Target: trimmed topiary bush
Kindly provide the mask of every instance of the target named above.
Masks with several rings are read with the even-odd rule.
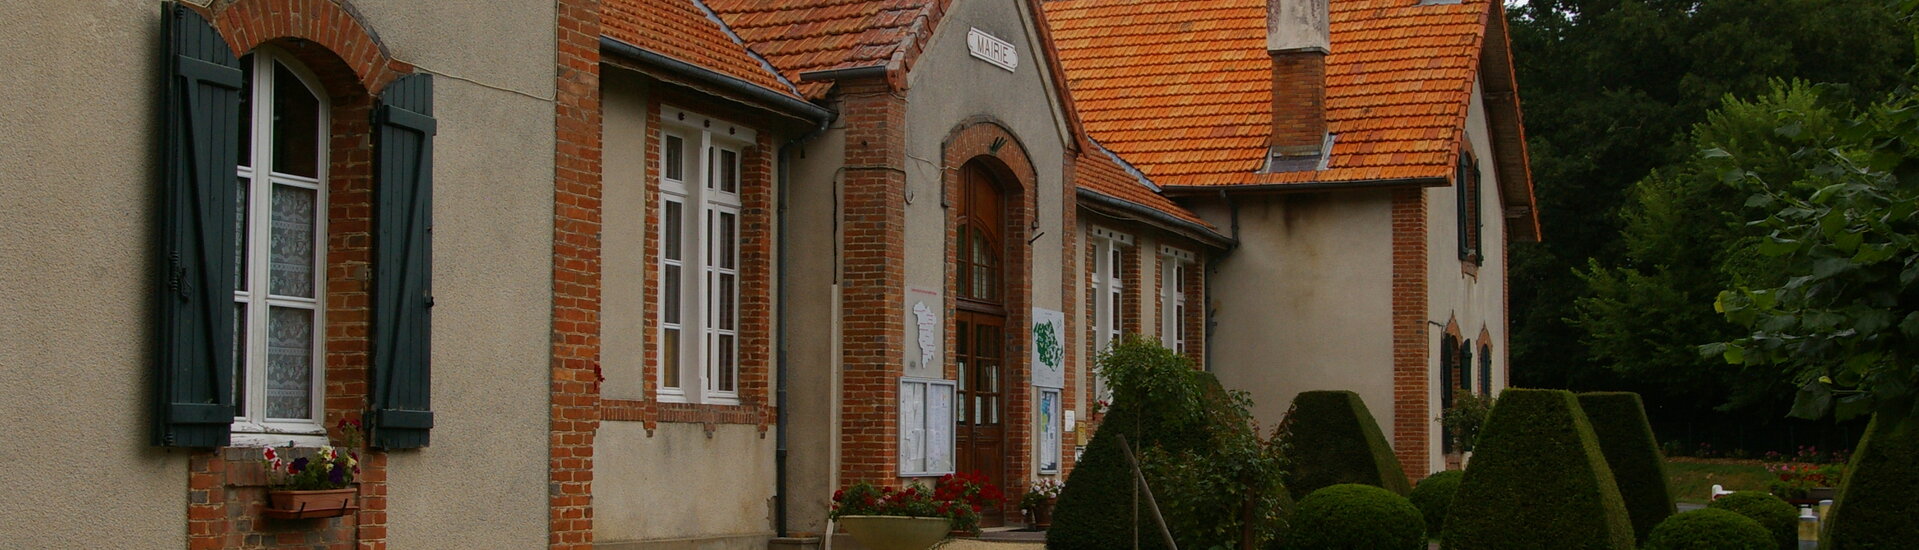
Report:
[[[1710,508],[1690,511],[1672,516],[1655,527],[1649,535],[1643,550],[1772,550],[1776,543],[1763,527],[1750,518],[1730,511]]]
[[[1798,546],[1797,534],[1798,512],[1792,505],[1768,493],[1756,491],[1739,491],[1712,501],[1708,507],[1737,513],[1753,520],[1769,532],[1780,550],[1795,550]]]
[[[1677,511],[1669,491],[1664,459],[1644,411],[1640,396],[1629,392],[1595,392],[1578,394],[1578,401],[1592,427],[1612,473],[1634,529],[1636,541],[1643,542],[1654,527]]]
[[[1409,495],[1409,501],[1422,513],[1428,533],[1437,534],[1443,530],[1444,521],[1455,493],[1464,474],[1462,470],[1448,470],[1431,475],[1421,481],[1414,487]]]
[[[1289,503],[1280,484],[1283,467],[1279,454],[1253,432],[1245,395],[1224,390],[1212,375],[1194,370],[1188,359],[1149,341],[1131,335],[1100,357],[1100,371],[1113,390],[1113,403],[1062,489],[1046,538],[1049,550],[1102,550],[1133,547],[1136,533],[1140,549],[1162,549],[1166,546],[1143,496],[1136,511],[1133,504],[1134,476],[1117,437],[1123,435],[1136,456],[1171,531],[1181,548],[1237,547],[1250,508],[1256,544],[1274,538]]]
[[[1624,505],[1592,430],[1573,393],[1558,390],[1510,389],[1503,391],[1489,417],[1451,506],[1442,532],[1442,547],[1449,550],[1480,550],[1552,548],[1564,550],[1629,550],[1634,547],[1633,532]]]
[[[1359,396],[1352,391],[1308,391],[1297,395],[1277,434],[1291,469],[1287,478],[1287,486],[1294,498],[1299,499],[1321,488],[1342,483],[1355,483],[1377,486],[1403,496],[1410,492],[1410,483],[1373,417]]]
[[[1821,550],[1854,550],[1912,548],[1919,544],[1919,484],[1919,419],[1879,414],[1872,419],[1853,457],[1826,526]]]
[[[1316,490],[1299,502],[1283,548],[1291,550],[1422,550],[1427,547],[1424,524],[1419,512],[1407,498],[1375,486],[1359,484],[1339,484]]]

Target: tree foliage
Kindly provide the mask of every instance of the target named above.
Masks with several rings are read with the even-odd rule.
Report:
[[[1573,305],[1589,288],[1577,273],[1627,266],[1637,271],[1615,273],[1614,287],[1647,283],[1646,303],[1709,299],[1715,290],[1684,271],[1662,275],[1656,267],[1626,259],[1631,247],[1619,238],[1632,221],[1620,215],[1642,192],[1632,186],[1659,168],[1687,158],[1696,150],[1687,133],[1727,96],[1754,97],[1780,77],[1851,85],[1837,92],[1843,101],[1871,97],[1895,86],[1912,60],[1911,35],[1882,0],[1532,0],[1508,8],[1511,39],[1525,112],[1530,156],[1545,241],[1515,246],[1512,252],[1513,361],[1529,368],[1515,370],[1518,386],[1640,390],[1653,403],[1676,401],[1661,395],[1667,386],[1697,387],[1713,379],[1659,381],[1649,388],[1635,384],[1631,374],[1607,369],[1609,354],[1575,352],[1585,345],[1588,327],[1569,322],[1581,318]],[[1685,361],[1686,347],[1712,339],[1685,341],[1669,334],[1694,335],[1726,324],[1698,311],[1618,329],[1649,338],[1653,345],[1639,356],[1670,364]],[[1730,401],[1731,395],[1683,394],[1680,405],[1706,408]],[[1702,255],[1699,276],[1714,274],[1713,255]]]

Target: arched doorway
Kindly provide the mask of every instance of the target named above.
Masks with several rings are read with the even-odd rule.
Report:
[[[955,358],[959,394],[955,429],[958,472],[981,472],[996,486],[1006,488],[1006,383],[1008,347],[1005,272],[1007,252],[1005,197],[989,170],[978,160],[967,162],[960,170],[956,223]],[[1004,521],[1004,508],[994,501],[983,511],[982,525],[1001,525]]]

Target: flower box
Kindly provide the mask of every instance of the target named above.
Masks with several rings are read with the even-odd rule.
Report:
[[[268,492],[269,506],[263,513],[268,517],[283,519],[305,519],[338,517],[357,510],[357,488],[349,488],[321,490],[272,490]]]
[[[849,515],[838,517],[838,524],[857,541],[870,550],[925,550],[947,537],[951,528],[952,520],[942,517],[872,516]]]

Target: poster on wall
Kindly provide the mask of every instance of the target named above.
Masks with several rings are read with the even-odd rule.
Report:
[[[1038,431],[1038,472],[1043,473],[1058,473],[1060,469],[1061,441],[1061,403],[1059,390],[1041,388],[1039,392],[1036,419]]]
[[[1065,377],[1064,351],[1065,347],[1064,313],[1060,311],[1034,307],[1033,312],[1031,366],[1033,377],[1033,385],[1038,387],[1059,389],[1064,387]]]
[[[900,475],[904,477],[934,476],[954,473],[953,409],[956,387],[953,381],[905,378],[900,381],[899,404]]]
[[[906,376],[928,378],[942,378],[941,370],[943,363],[941,355],[942,331],[940,312],[944,305],[942,295],[934,290],[917,287],[908,287],[906,294],[907,317],[905,333],[910,344],[904,357]]]

